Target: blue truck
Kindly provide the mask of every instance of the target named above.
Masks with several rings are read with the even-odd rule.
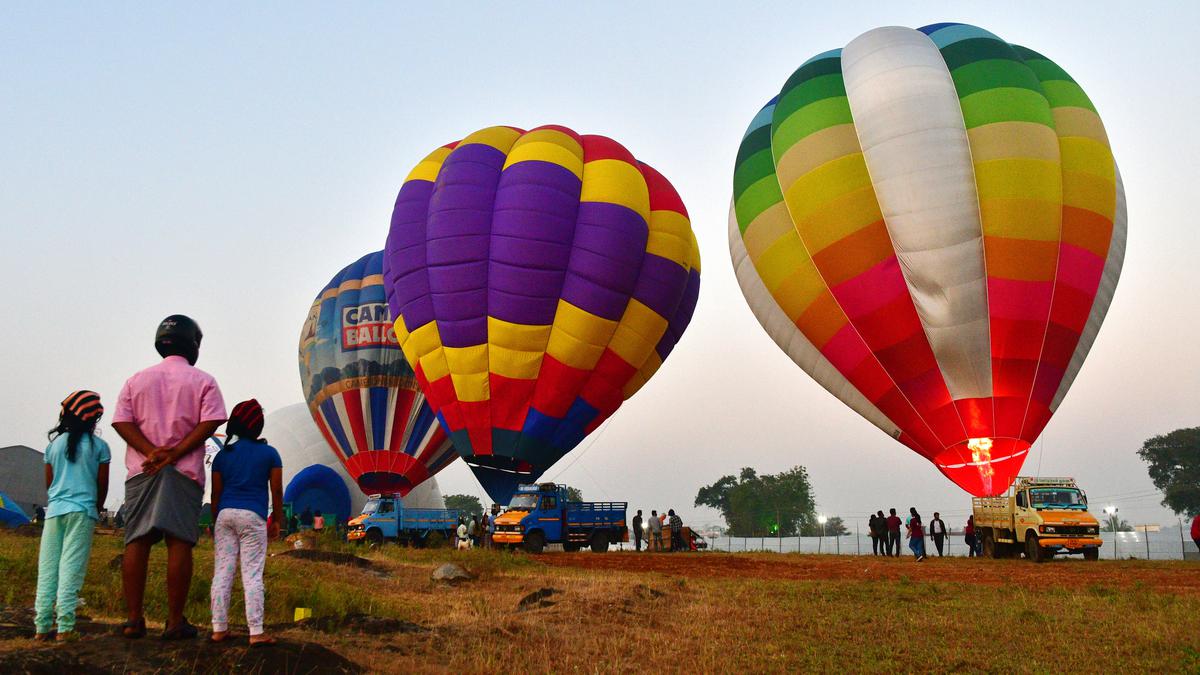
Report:
[[[539,553],[549,544],[561,544],[564,550],[570,552],[577,551],[586,546],[594,552],[605,552],[611,544],[629,541],[629,535],[626,523],[627,502],[573,502],[568,500],[566,487],[551,483],[520,485],[505,512],[495,517],[495,531],[492,538],[494,544],[511,548],[519,547],[530,553]]]
[[[386,541],[396,541],[417,546],[434,545],[452,541],[458,524],[459,511],[452,509],[418,509],[405,507],[400,494],[377,494],[369,496],[362,513],[348,522],[347,541],[380,544]]]

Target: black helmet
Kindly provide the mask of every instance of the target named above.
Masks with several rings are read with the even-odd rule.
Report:
[[[159,354],[164,357],[175,355],[184,357],[192,366],[196,363],[202,338],[202,333],[197,323],[192,319],[184,315],[170,315],[160,323],[155,336],[155,347]]]

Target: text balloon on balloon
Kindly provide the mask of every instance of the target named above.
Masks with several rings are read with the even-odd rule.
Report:
[[[379,251],[365,256],[341,270],[315,298],[302,330],[299,348],[300,376],[310,411],[330,447],[365,493],[398,493],[404,495],[457,458],[448,436],[437,422],[397,342],[383,284],[383,252]]]

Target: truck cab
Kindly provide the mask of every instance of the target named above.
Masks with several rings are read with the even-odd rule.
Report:
[[[1082,554],[1086,560],[1097,560],[1102,541],[1099,537],[1099,522],[1088,510],[1087,497],[1072,478],[1044,478],[1018,477],[1006,495],[973,499],[973,510],[976,533],[981,539],[984,555],[991,557],[1015,557],[1023,552],[1027,559],[1037,562],[1048,560],[1057,554]]]
[[[443,509],[414,509],[404,507],[401,494],[374,494],[369,496],[361,514],[348,521],[347,540],[353,542],[365,541],[379,545],[385,541],[399,541],[420,545],[448,540],[457,526],[458,511]]]
[[[505,512],[495,517],[495,531],[492,538],[494,544],[513,548],[520,547],[529,552],[540,553],[547,544],[561,543],[565,551],[576,551],[587,545],[594,552],[605,552],[612,543],[628,541],[628,530],[626,524],[627,502],[568,502],[567,488],[553,483],[519,485]]]

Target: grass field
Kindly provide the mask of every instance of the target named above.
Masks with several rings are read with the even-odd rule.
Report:
[[[121,550],[117,537],[97,536],[80,612],[92,616],[83,640],[67,645],[34,646],[20,608],[33,604],[38,539],[0,533],[0,600],[9,618],[0,621],[0,669],[47,673],[70,665],[130,672],[214,672],[236,667],[243,671],[477,672],[738,671],[1133,672],[1200,672],[1200,566],[1183,562],[1057,560],[1040,566],[1018,560],[933,559],[918,565],[909,558],[760,554],[549,553],[534,557],[487,551],[411,550],[390,546],[372,552],[327,541],[326,549],[357,552],[370,562],[362,567],[276,556],[267,565],[267,619],[285,640],[278,648],[249,650],[242,645],[163,645],[152,639],[131,647],[112,633],[122,616],[119,571],[109,563]],[[211,542],[197,547],[196,577],[187,614],[197,625],[208,621],[208,581],[212,565]],[[157,550],[148,595],[148,620],[160,622],[164,614],[163,551]],[[431,569],[446,561],[459,562],[478,578],[450,587],[430,580]],[[301,628],[290,624],[295,606],[312,608],[321,625]],[[398,621],[356,627],[343,619],[358,614]],[[518,610],[523,597],[544,590]]]

